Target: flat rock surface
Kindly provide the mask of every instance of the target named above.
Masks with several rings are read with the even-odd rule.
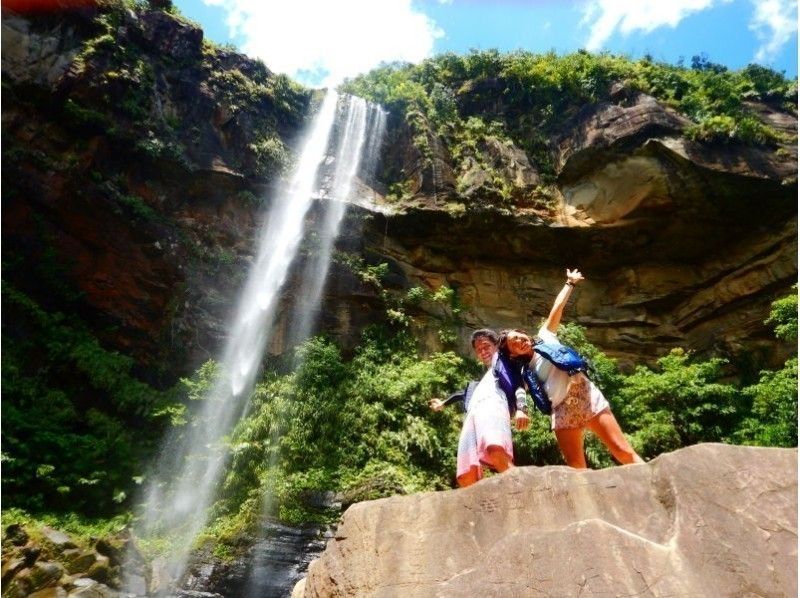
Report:
[[[797,450],[704,444],[666,454],[646,464],[583,472],[563,467],[521,467],[483,481],[467,489],[390,498],[356,504],[346,511],[339,529],[320,558],[310,565],[308,578],[296,588],[295,594],[308,597],[328,596],[797,596]]]

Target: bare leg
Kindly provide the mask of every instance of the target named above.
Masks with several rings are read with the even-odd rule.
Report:
[[[487,460],[497,472],[503,472],[513,466],[511,460],[503,448],[499,446],[492,445],[492,446],[487,447]]]
[[[555,429],[555,434],[561,451],[568,466],[575,468],[583,469],[587,468],[584,453],[584,429]]]
[[[605,409],[591,420],[587,424],[587,428],[594,432],[605,445],[616,459],[623,464],[640,463],[644,462],[641,458],[634,450],[623,434],[621,429],[614,415],[609,409]]]

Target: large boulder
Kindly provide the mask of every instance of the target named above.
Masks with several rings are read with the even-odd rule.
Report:
[[[793,596],[797,595],[797,450],[713,445],[698,445],[660,456],[649,463],[595,471],[582,471],[561,467],[521,467],[483,481],[467,489],[397,497],[356,504],[345,513],[341,525],[321,557],[310,565],[308,577],[294,592],[307,598],[322,596],[562,596],[584,594],[588,596],[646,595],[715,596]]]

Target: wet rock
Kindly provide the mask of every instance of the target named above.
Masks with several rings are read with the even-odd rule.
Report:
[[[3,587],[19,572],[26,567],[25,559],[20,557],[8,558],[2,563],[2,583]]]
[[[68,595],[66,590],[62,587],[59,586],[57,587],[46,588],[30,594],[28,598],[64,598]]]
[[[70,591],[68,595],[83,598],[115,598],[121,594],[105,585],[94,580],[83,578],[85,579],[78,580],[73,584],[74,588]]]
[[[24,568],[18,575],[11,580],[8,584],[4,584],[3,595],[2,593],[3,598],[25,598],[30,594],[32,585],[28,576],[29,570]]]
[[[148,580],[151,574],[151,567],[145,560],[138,548],[134,539],[127,537],[124,541],[124,548],[115,542],[116,549],[112,550],[105,546],[101,547],[104,553],[113,554],[110,558],[112,563],[120,572],[120,581],[119,585],[124,591],[138,595],[146,595],[149,587]]]
[[[16,523],[7,526],[4,531],[3,542],[9,542],[14,545],[18,546],[22,546],[27,543],[29,538],[21,524]]]
[[[41,548],[31,543],[28,544],[20,549],[19,553],[25,560],[26,566],[30,567],[39,557],[41,553]]]
[[[174,581],[169,571],[168,561],[164,557],[160,557],[153,560],[151,564],[151,573],[149,585],[149,592],[152,594],[164,593],[174,586]]]
[[[212,566],[208,563],[198,563],[193,567],[184,590],[218,593],[223,596],[258,596],[262,598],[285,598],[299,579],[305,574],[309,564],[323,549],[325,544],[322,538],[323,529],[316,527],[297,528],[281,525],[271,520],[263,524],[260,539],[255,542],[245,555],[230,564]]]
[[[45,562],[39,561],[26,570],[32,592],[55,584],[61,578],[64,573],[64,569],[58,563],[52,562]],[[16,576],[18,577],[22,576],[22,572]]]
[[[126,552],[130,550],[131,558],[137,562],[143,562],[142,558],[135,546],[128,540],[116,537],[98,539],[95,545],[95,550],[100,554],[106,556],[110,559],[110,563],[115,566],[123,564]]]
[[[88,571],[93,564],[97,561],[97,555],[92,551],[77,549],[66,549],[62,554],[62,560],[68,573],[73,574],[81,572]]]
[[[41,531],[47,541],[53,545],[58,549],[73,549],[78,547],[76,545],[68,535],[60,531],[47,526],[42,526]]]
[[[147,594],[148,585],[145,576],[127,572],[123,569],[122,574],[121,587],[127,592],[138,596]]]
[[[108,583],[112,581],[114,574],[108,557],[101,555],[95,555],[95,561],[86,572],[86,576],[96,581],[103,583]]]

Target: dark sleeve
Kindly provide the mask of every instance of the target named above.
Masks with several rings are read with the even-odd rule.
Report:
[[[458,401],[464,401],[466,392],[466,388],[456,392],[450,395],[444,402],[444,407]]]
[[[494,372],[499,386],[505,395],[507,400],[510,415],[513,416],[517,409],[527,414],[527,406],[524,401],[517,402],[516,391],[519,388],[523,388],[521,372],[521,367],[500,354],[496,360]]]

